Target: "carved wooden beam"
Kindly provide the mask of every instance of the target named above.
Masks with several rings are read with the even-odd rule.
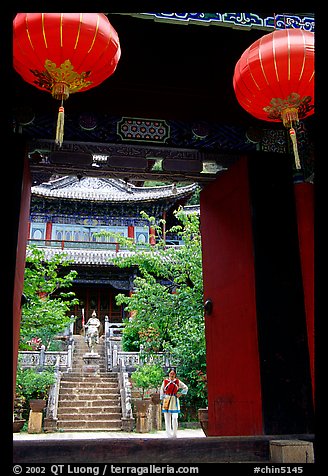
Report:
[[[237,159],[236,155],[223,155],[201,152],[195,149],[188,149],[159,146],[121,144],[65,141],[60,149],[53,140],[39,140],[29,142],[28,151],[32,175],[36,178],[47,173],[63,175],[71,175],[119,178],[126,180],[138,180],[142,181],[149,180],[179,182],[191,182],[204,183],[214,180],[217,174],[223,171]],[[153,169],[154,163],[159,160],[162,162],[162,170]],[[212,170],[207,170],[205,164],[212,163]]]

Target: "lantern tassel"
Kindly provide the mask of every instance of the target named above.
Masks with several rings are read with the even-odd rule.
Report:
[[[294,128],[292,126],[289,131],[291,139],[293,145],[293,149],[295,161],[296,169],[301,169],[301,166],[299,158],[297,143],[296,132]]]
[[[59,147],[61,147],[63,142],[64,132],[64,108],[62,104],[59,108],[58,116],[57,120],[56,135],[55,143],[59,145]]]

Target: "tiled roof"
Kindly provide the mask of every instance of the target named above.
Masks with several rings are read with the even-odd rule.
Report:
[[[197,184],[193,184],[181,187],[176,187],[172,185],[151,187],[138,187],[119,179],[88,177],[83,177],[79,180],[76,176],[65,176],[31,187],[32,195],[53,198],[60,198],[74,200],[84,200],[113,202],[152,201],[165,198],[176,199],[191,195],[197,189]]]
[[[56,254],[64,254],[66,259],[73,262],[76,265],[90,265],[113,266],[113,259],[121,257],[122,258],[126,258],[132,256],[136,252],[127,250],[120,250],[117,252],[114,250],[109,250],[103,249],[99,250],[93,249],[82,249],[66,248],[63,250],[59,248],[41,247],[44,252],[44,259],[47,261],[51,260]],[[170,248],[180,248],[175,246],[170,246]],[[29,251],[27,248],[27,255]]]
[[[199,216],[200,212],[200,205],[185,205],[184,207],[184,211],[186,214],[197,213]]]
[[[117,252],[113,250],[109,250],[79,249],[67,249],[63,250],[56,248],[43,247],[42,249],[45,254],[44,256],[46,261],[51,260],[55,254],[65,254],[67,260],[70,260],[74,262],[74,264],[81,265],[106,265],[108,266],[113,265],[112,259],[118,257],[128,257],[135,253],[127,250],[121,250]]]

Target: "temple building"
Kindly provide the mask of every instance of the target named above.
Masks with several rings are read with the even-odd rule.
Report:
[[[75,306],[74,315],[78,317],[75,323],[74,333],[79,333],[82,327],[82,313],[88,318],[94,310],[102,323],[107,315],[110,322],[121,322],[124,315],[123,307],[116,304],[115,297],[118,293],[129,293],[133,288],[134,269],[121,269],[113,265],[112,258],[125,255],[130,251],[122,249],[113,236],[95,236],[99,231],[114,232],[133,239],[137,244],[155,243],[154,231],[140,213],[145,212],[150,216],[170,222],[173,218],[173,210],[186,203],[197,189],[197,184],[192,184],[179,187],[174,185],[147,187],[140,187],[119,179],[99,178],[94,177],[60,176],[32,187],[29,228],[29,243],[44,248],[46,259],[59,252],[65,252],[68,259],[73,261],[72,268],[78,272],[72,289],[79,300],[79,305]],[[178,240],[168,240],[167,243],[177,244]]]

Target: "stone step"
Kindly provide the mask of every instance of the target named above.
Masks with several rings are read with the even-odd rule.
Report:
[[[106,430],[106,429],[114,431],[121,431],[121,419],[115,420],[108,420],[94,421],[82,420],[78,421],[72,420],[58,420],[58,429],[63,429],[67,432],[69,428],[73,431],[77,431],[78,429],[83,430],[90,430],[94,431],[101,430]]]
[[[105,366],[99,366],[98,368],[92,367],[92,371],[89,371],[88,373],[88,369],[86,369],[85,370],[84,365],[78,365],[74,367],[72,367],[73,372],[80,374],[89,375],[91,374],[96,376],[100,374],[105,374],[106,372],[107,371]]]
[[[107,391],[109,392],[91,394],[89,393],[79,393],[75,395],[70,392],[64,394],[61,390],[59,396],[59,401],[70,399],[75,402],[75,400],[95,400],[93,401],[109,399],[113,400],[119,400],[119,395],[117,392],[113,392]]]
[[[101,390],[102,388],[112,390],[117,390],[118,392],[119,386],[118,382],[114,382],[116,380],[104,382],[103,380],[95,380],[91,382],[79,382],[75,380],[73,381],[66,380],[68,381],[62,382],[60,384],[60,388],[63,389],[71,389],[72,391],[76,390],[80,391],[80,390],[92,388],[96,389]]]
[[[93,389],[101,391],[103,389],[118,389],[118,383],[114,381],[112,382],[92,381],[94,382],[77,382],[63,381],[65,382],[61,382],[60,388],[64,390],[65,389],[69,389],[72,391],[78,391],[84,389]]]
[[[94,400],[95,399],[85,400],[87,399],[83,400],[76,399],[73,403],[72,399],[61,399],[60,397],[58,405],[58,409],[66,407],[71,408],[73,407],[82,409],[88,407],[88,408],[97,407],[95,408],[111,406],[116,405],[120,412],[120,404],[119,406],[120,401],[119,398],[113,398]]]
[[[96,391],[85,391],[75,392],[73,393],[69,391],[65,390],[61,391],[60,392],[60,399],[66,399],[70,398],[75,401],[77,399],[85,400],[89,400],[96,399],[94,400],[107,399],[115,399],[115,400],[119,399],[120,394],[116,391],[104,390],[100,393]]]
[[[103,371],[107,371],[107,368],[105,362],[89,363],[84,363],[81,359],[81,361],[73,363],[72,366],[73,369],[77,369],[81,370],[85,365],[98,365],[98,369],[102,370]]]
[[[82,392],[78,392],[80,393],[73,394],[70,392],[63,393],[65,392],[61,391],[59,393],[59,401],[62,400],[67,400],[71,398],[71,400],[75,402],[75,400],[96,400],[94,401],[107,399],[110,400],[119,400],[120,394],[116,391],[108,391],[100,393]]]
[[[107,372],[106,357],[104,347],[104,339],[96,346],[96,350],[100,357],[96,362],[99,366],[99,370],[96,375],[86,375],[83,370],[85,363],[83,358],[86,353],[89,353],[89,349],[85,342],[83,336],[75,336],[75,346],[74,350],[72,372],[62,375],[59,396],[57,417],[58,415],[58,422],[57,426],[59,430],[70,431],[121,431],[121,411],[119,386],[117,373],[111,373]]]
[[[87,383],[100,382],[109,383],[118,382],[117,375],[109,374],[102,374],[94,376],[90,375],[86,376],[82,376],[76,373],[74,375],[71,373],[69,374],[64,374],[61,379],[61,382],[73,382],[71,383],[78,382],[83,382]]]
[[[115,405],[109,405],[105,406],[101,405],[97,406],[89,406],[83,405],[85,406],[79,405],[81,406],[58,406],[58,414],[63,415],[70,414],[72,415],[77,414],[80,416],[86,414],[96,414],[94,413],[101,414],[121,414],[120,408]]]
[[[85,414],[80,413],[76,413],[76,414],[63,415],[59,415],[60,421],[89,421],[98,422],[96,423],[103,421],[116,421],[120,420],[120,414],[109,414],[103,413],[93,414],[83,413]]]
[[[85,363],[83,354],[82,355],[77,357],[75,356],[74,356],[72,361],[73,365],[83,364]],[[105,364],[106,360],[105,357],[101,357],[97,359],[93,359],[96,363]]]
[[[80,341],[79,343],[75,342],[74,351],[75,352],[81,352],[83,351],[90,352],[90,350],[87,344],[83,341],[82,342]],[[101,353],[105,346],[105,342],[104,341],[100,341],[98,345],[97,343],[94,348],[94,352],[97,353]]]
[[[90,363],[86,363],[82,360],[84,359],[81,359],[79,360],[75,362],[74,363],[74,359],[72,365],[73,368],[81,368],[85,365],[89,365]],[[106,370],[106,366],[105,361],[100,361],[92,363],[91,364],[92,365],[99,365],[99,368]]]
[[[60,431],[62,431],[66,433],[74,432],[75,433],[84,433],[91,432],[89,433],[104,432],[111,432],[115,433],[123,431],[121,426],[119,427],[114,426],[110,428],[77,428],[79,427],[73,428],[68,427],[66,428],[60,428]]]
[[[102,377],[114,378],[115,375],[116,379],[118,374],[115,372],[108,372],[106,369],[105,371],[99,372],[96,376],[90,375],[84,376],[85,378]],[[69,376],[70,378],[75,377],[79,377],[79,380],[81,377],[80,372],[77,372],[73,370],[68,373],[63,374],[62,378],[65,378]]]

